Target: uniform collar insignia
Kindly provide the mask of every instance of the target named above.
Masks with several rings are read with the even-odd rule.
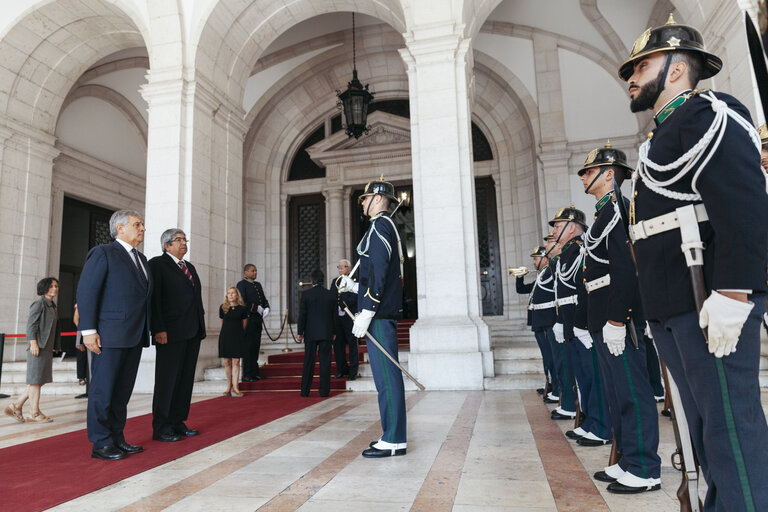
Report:
[[[604,195],[596,204],[596,211],[600,211],[603,206],[612,200],[613,196],[613,192],[611,191]]]
[[[670,115],[690,97],[690,89],[682,92],[663,106],[655,116],[654,121],[656,122],[657,126],[664,122]]]
[[[254,283],[255,282],[254,280],[247,277],[244,277],[244,281],[245,280],[250,283]]]

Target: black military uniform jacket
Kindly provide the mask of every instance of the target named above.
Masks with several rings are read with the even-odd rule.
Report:
[[[529,298],[528,304],[527,325],[531,326],[533,331],[540,331],[553,326],[556,320],[555,306],[544,309],[532,309],[530,305],[550,303],[554,301],[554,281],[551,268],[547,266],[542,268],[535,281],[528,284],[524,284],[524,277],[520,276],[516,278],[516,291],[520,294],[531,294]]]
[[[707,289],[740,289],[766,292],[766,267],[768,251],[768,230],[765,225],[768,213],[765,178],[761,167],[759,150],[753,144],[746,130],[729,117],[722,142],[698,177],[697,185],[710,221],[698,223],[704,245],[704,272]],[[681,236],[678,228],[640,240],[634,244],[644,310],[648,319],[661,320],[695,310],[688,268],[680,248]],[[648,156],[651,161],[664,165],[673,162],[699,142],[712,123],[715,113],[711,102],[701,96],[705,92],[694,94],[660,122],[656,117],[657,127],[653,130]],[[636,185],[634,208],[636,221],[650,219],[670,212],[679,207],[697,202],[669,198],[650,190],[645,182],[639,179]],[[716,98],[723,101],[751,126],[752,122],[748,111],[739,101],[727,94],[715,93]],[[674,191],[692,193],[693,170],[669,188]],[[653,179],[669,179],[673,173],[662,173],[648,170]]]
[[[398,319],[402,317],[402,301],[403,287],[400,266],[400,257],[398,247],[398,238],[393,223],[383,217],[389,217],[389,212],[382,212],[371,218],[369,228],[358,246],[358,252],[360,259],[358,298],[358,309],[374,311],[376,319]]]
[[[583,271],[580,263],[572,276],[564,284],[559,276],[556,280],[555,294],[559,301],[564,298],[577,295],[577,304],[571,304],[557,305],[557,322],[563,323],[564,336],[566,341],[575,338],[573,327],[587,330],[587,294],[583,284]],[[581,257],[581,250],[583,243],[582,236],[577,236],[567,242],[557,260],[556,265],[560,266],[561,272],[572,268]]]
[[[236,285],[245,303],[248,313],[249,318],[258,315],[258,306],[265,308],[270,307],[260,283],[256,281],[251,281],[247,279],[243,279]]]
[[[585,259],[583,278],[585,284],[610,274],[610,285],[589,292],[588,301],[588,323],[590,331],[599,332],[608,321],[627,323],[633,317],[637,326],[643,323],[642,312],[635,268],[627,241],[626,231],[621,219],[606,235],[604,239],[593,247],[591,241],[602,236],[618,211],[612,193],[598,201],[595,219],[584,241],[589,248]],[[629,207],[629,201],[624,197],[625,204]],[[608,264],[603,263],[607,259]]]

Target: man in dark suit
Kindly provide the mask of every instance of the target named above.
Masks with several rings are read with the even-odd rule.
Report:
[[[352,333],[353,320],[343,311],[346,306],[353,314],[357,313],[357,295],[350,291],[338,291],[337,297],[338,307],[338,315],[335,339],[333,345],[338,373],[334,378],[341,378],[347,374],[349,380],[354,380],[358,377],[359,361],[359,355],[358,342]],[[349,260],[343,259],[336,265],[340,275],[349,275],[351,271]],[[348,347],[349,354],[348,363],[346,353]],[[334,290],[338,288],[334,280]]]
[[[328,396],[330,389],[331,344],[335,337],[334,333],[337,315],[336,298],[333,293],[323,287],[324,274],[319,270],[314,270],[311,276],[313,287],[301,294],[298,327],[298,340],[305,343],[305,352],[301,383],[301,396],[308,396],[310,391],[313,378],[316,354],[319,350],[320,377],[319,392],[320,397]]]
[[[149,266],[153,277],[152,320],[151,325],[156,351],[155,383],[153,402],[153,439],[166,442],[177,441],[185,437],[198,435],[198,431],[187,427],[185,423],[189,413],[196,366],[201,341],[206,335],[203,304],[201,294],[201,282],[193,265],[182,259],[187,252],[187,240],[184,232],[176,227],[163,232],[161,239],[163,254],[149,260]]]
[[[147,268],[147,259],[134,248],[143,241],[145,229],[142,215],[132,210],[121,210],[114,213],[110,220],[110,233],[116,240],[110,244],[98,245],[89,251],[78,285],[77,301],[80,318],[79,325],[85,346],[93,353],[87,416],[88,437],[93,446],[92,457],[105,460],[119,460],[130,454],[142,452],[144,448],[126,442],[123,432],[127,416],[127,404],[132,393],[143,347],[149,345],[150,298],[152,289],[152,280]]]
[[[259,357],[262,331],[262,319],[269,314],[270,308],[261,284],[255,280],[257,276],[257,269],[255,265],[249,263],[244,266],[244,278],[236,285],[245,303],[248,313],[248,321],[246,327],[246,347],[243,359],[243,382],[252,382],[260,380],[258,361]]]

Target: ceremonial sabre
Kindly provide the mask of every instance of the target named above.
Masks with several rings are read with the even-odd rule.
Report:
[[[425,387],[415,378],[395,359],[384,348],[371,334],[370,332],[366,331],[367,336],[381,352],[407,376],[421,391],[425,391]],[[344,309],[348,316],[354,321],[355,318],[345,303],[345,307]]]

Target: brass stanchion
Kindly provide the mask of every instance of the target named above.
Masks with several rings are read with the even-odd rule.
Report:
[[[294,351],[289,347],[289,329],[285,329],[285,333],[286,345],[282,350],[283,353],[286,353]],[[288,309],[286,309],[285,316],[285,323],[287,324],[289,320],[288,319]]]

